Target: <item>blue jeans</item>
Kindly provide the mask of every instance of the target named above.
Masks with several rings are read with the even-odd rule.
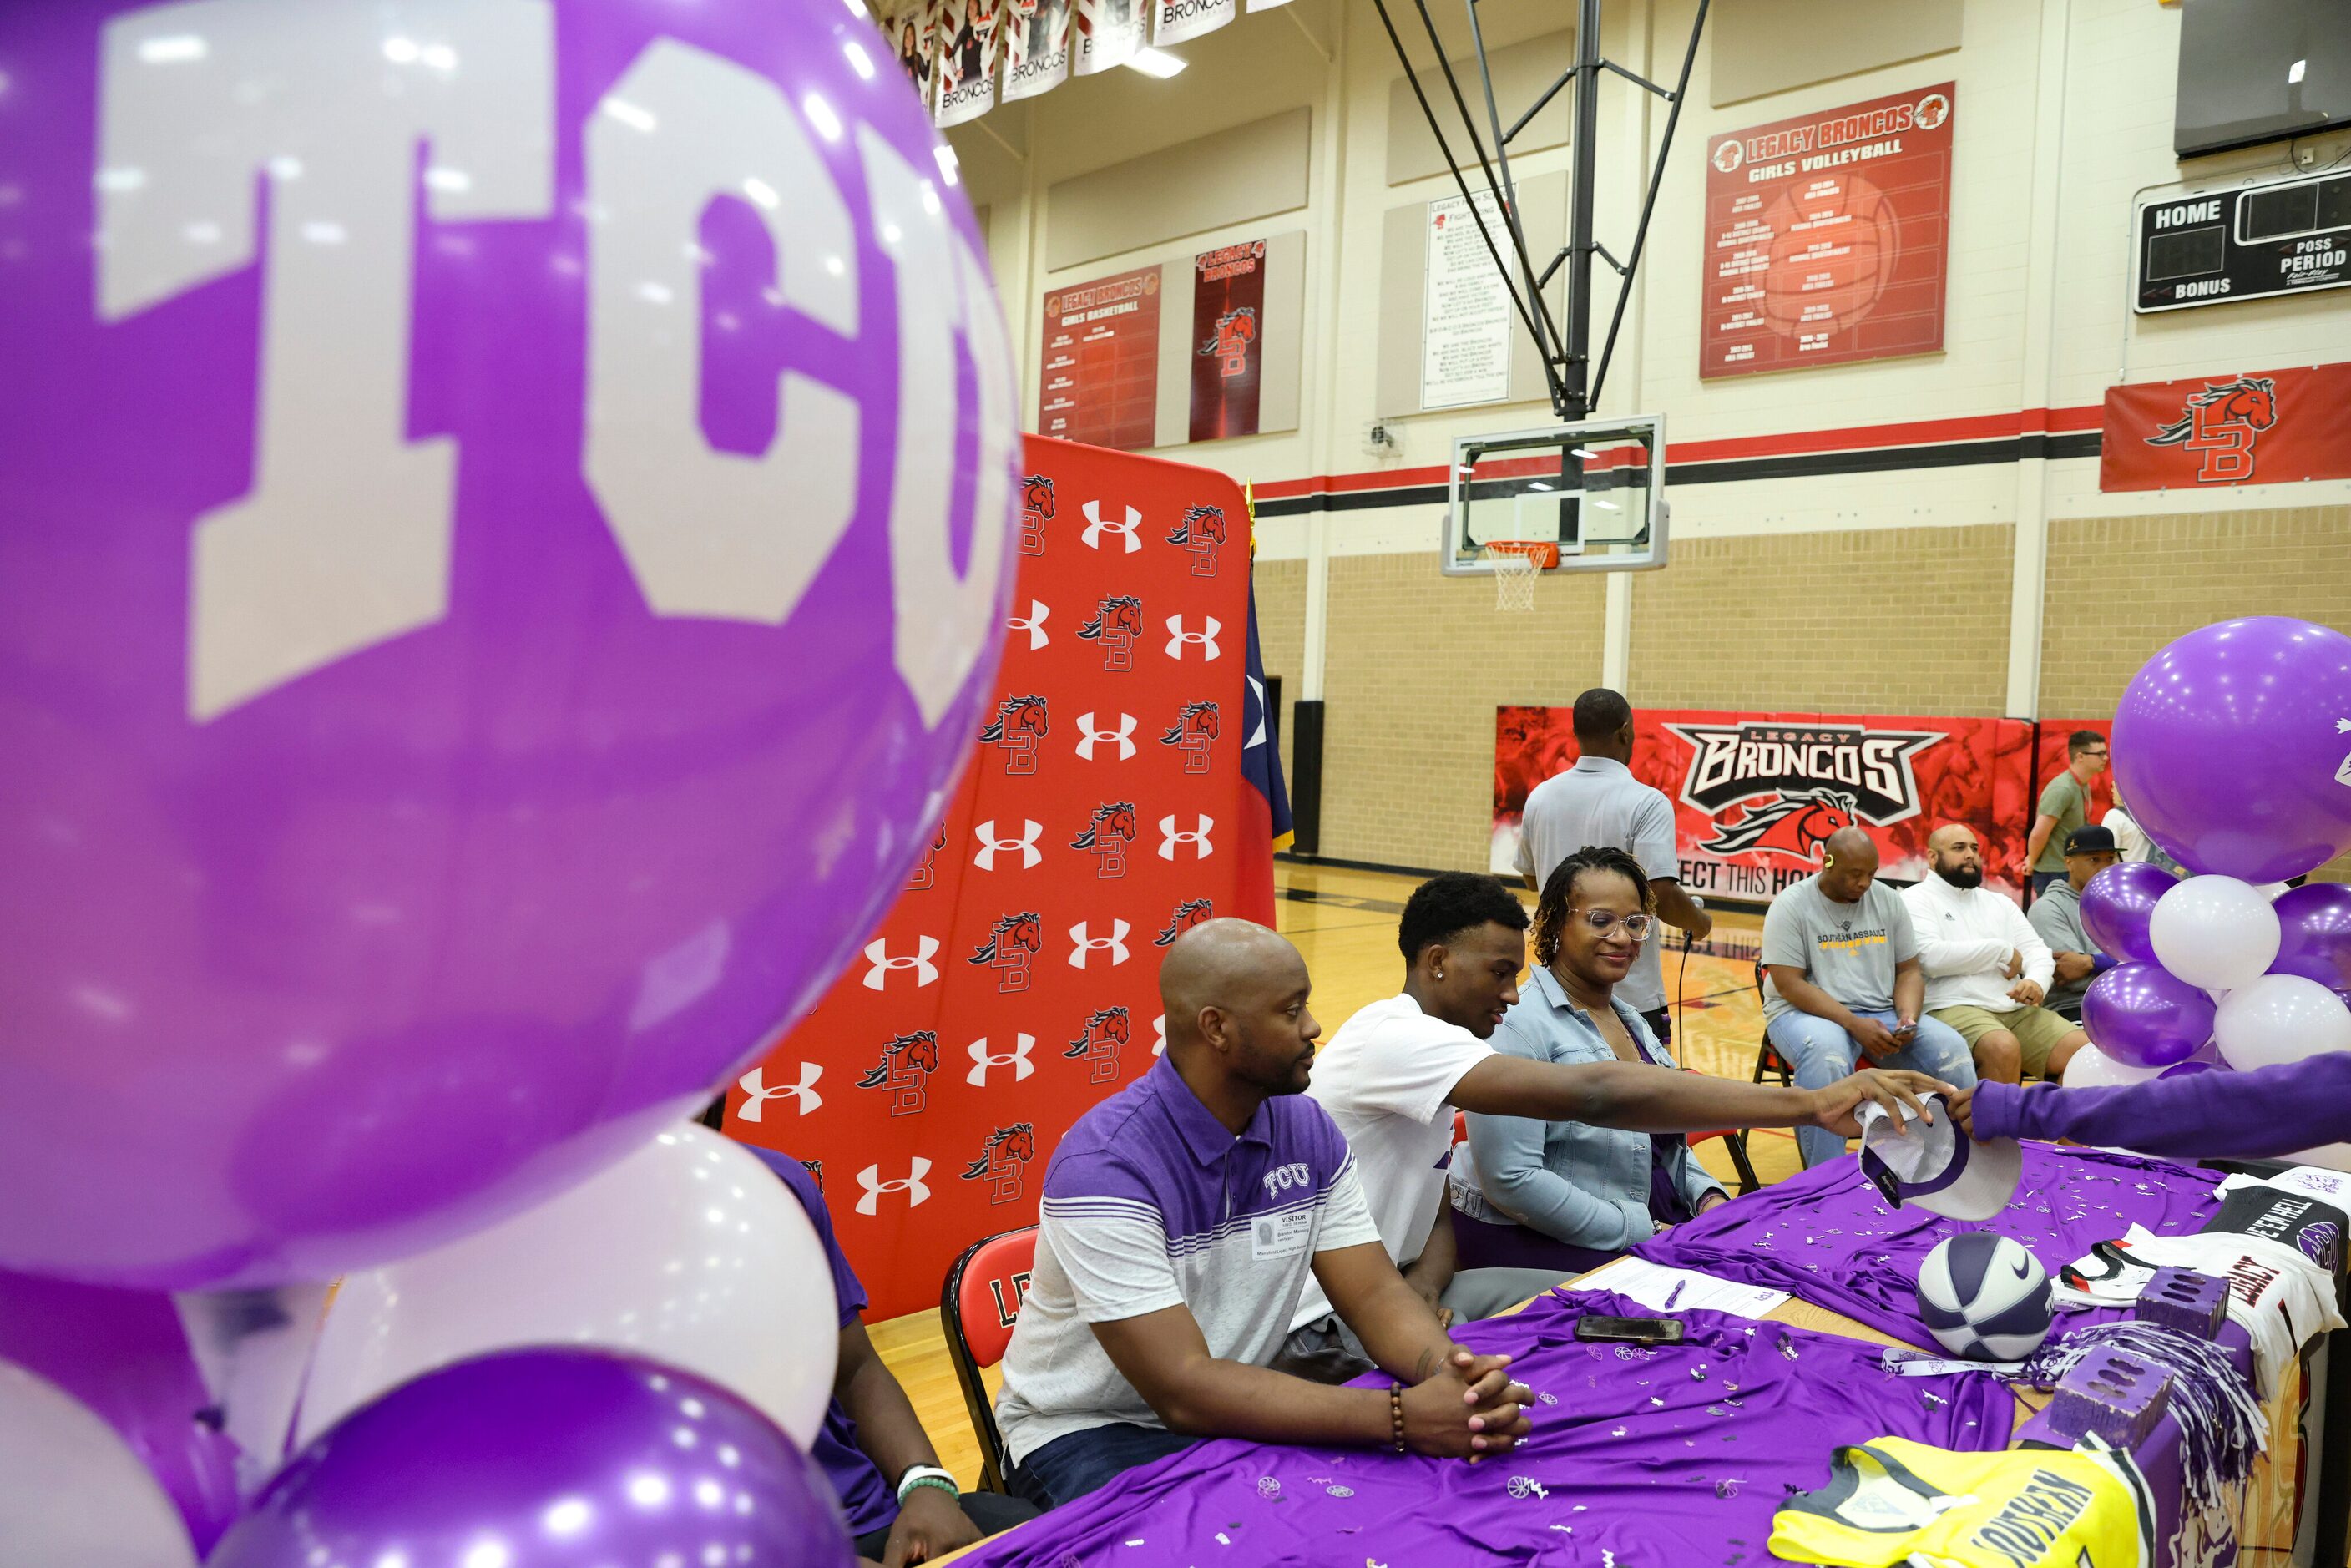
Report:
[[[1048,1509],[1068,1503],[1109,1483],[1123,1472],[1187,1448],[1196,1441],[1161,1428],[1115,1423],[1068,1434],[1044,1444],[1014,1468],[1007,1481],[1013,1492]]]
[[[1862,1054],[1858,1044],[1839,1024],[1792,1009],[1770,1022],[1766,1033],[1772,1046],[1792,1067],[1796,1084],[1808,1088],[1823,1088],[1852,1073]],[[1974,1084],[1978,1078],[1968,1045],[1956,1030],[1930,1017],[1920,1017],[1912,1045],[1871,1065],[1918,1071],[1963,1089]],[[1796,1134],[1801,1158],[1806,1168],[1843,1155],[1845,1141],[1831,1131],[1801,1127]],[[1894,1028],[1896,1017],[1891,1011],[1860,1011],[1855,1015]]]

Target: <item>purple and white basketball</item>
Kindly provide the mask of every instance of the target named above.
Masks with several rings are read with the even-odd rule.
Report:
[[[49,0],[0,8],[0,1268],[171,1289],[322,1278],[428,1246],[569,1185],[690,1108],[815,998],[885,910],[968,753],[1001,641],[1018,435],[1009,350],[971,212],[918,101],[852,0]]]
[[[1916,1291],[1921,1317],[1939,1344],[1955,1355],[1983,1361],[2017,1361],[2042,1346],[2053,1323],[2050,1282],[2041,1263],[2027,1248],[2011,1239],[1985,1232],[1971,1232],[1951,1237],[1932,1249],[1920,1267]]]

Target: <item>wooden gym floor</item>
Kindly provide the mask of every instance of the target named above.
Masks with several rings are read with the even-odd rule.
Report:
[[[1316,987],[1311,1003],[1327,1040],[1357,1008],[1395,993],[1401,984],[1402,961],[1395,943],[1397,916],[1416,879],[1396,875],[1277,862],[1278,926],[1302,952]],[[1667,994],[1681,997],[1677,1033],[1683,1065],[1745,1081],[1753,1070],[1761,1020],[1751,969],[1760,938],[1760,917],[1719,913],[1712,936],[1685,958],[1676,933],[1663,956]],[[872,1341],[904,1387],[946,1465],[967,1489],[977,1485],[979,1464],[977,1449],[946,1350],[935,1309],[868,1325]],[[1800,1169],[1791,1132],[1759,1130],[1750,1134],[1750,1154],[1761,1179],[1768,1185]],[[1735,1192],[1736,1176],[1719,1139],[1699,1149],[1702,1163]]]

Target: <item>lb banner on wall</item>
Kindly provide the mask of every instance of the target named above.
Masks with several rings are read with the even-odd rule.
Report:
[[[1199,253],[1194,257],[1194,288],[1189,418],[1189,440],[1198,442],[1259,433],[1263,351],[1267,244],[1259,238]]]
[[[2234,375],[2111,387],[2105,393],[2099,489],[2107,492],[2227,486],[2351,477],[2351,363],[2335,363]]]
[[[1925,840],[1934,825],[1957,821],[1972,826],[1986,845],[1987,885],[2021,899],[2023,848],[2030,821],[2033,726],[2019,720],[1646,709],[1636,712],[1633,771],[1675,803],[1679,879],[1689,891],[1724,900],[1762,904],[1787,885],[1820,869],[1821,847],[1830,834],[1849,824],[1864,828],[1879,848],[1882,874],[1906,883],[1926,875]],[[1577,755],[1569,707],[1503,706],[1498,710],[1491,866],[1512,873],[1525,798],[1536,784],[1573,766]]]
[[[1267,747],[1260,694],[1249,678],[1250,542],[1244,498],[1229,478],[1202,469],[1029,437],[1019,567],[996,707],[932,843],[894,909],[824,1000],[728,1091],[726,1132],[809,1164],[880,1317],[935,1304],[947,1264],[972,1239],[1032,1223],[1046,1157],[1077,1115],[1144,1071],[1165,1043],[1156,977],[1163,950],[1193,924],[1228,914],[1273,923],[1269,798],[1245,776],[1245,750]]]

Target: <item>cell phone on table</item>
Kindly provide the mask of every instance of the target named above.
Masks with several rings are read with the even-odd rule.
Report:
[[[1665,1318],[1613,1316],[1592,1314],[1577,1319],[1573,1336],[1580,1341],[1651,1345],[1680,1343],[1684,1336],[1684,1324],[1678,1320]]]

